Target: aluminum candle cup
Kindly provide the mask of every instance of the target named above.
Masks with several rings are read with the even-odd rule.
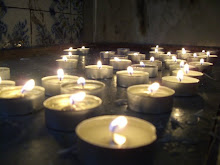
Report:
[[[78,54],[78,50],[77,49],[69,48],[70,49],[65,49],[62,51],[67,52],[71,52],[73,54]]]
[[[122,55],[127,55],[129,53],[130,49],[128,48],[117,48],[117,54]]]
[[[102,100],[96,96],[88,95],[85,96],[84,100],[75,103],[73,109],[73,105],[70,105],[70,100],[71,94],[65,94],[63,95],[59,95],[51,97],[48,99],[43,103],[45,108],[45,119],[47,127],[51,129],[67,132],[74,131],[77,124],[82,121],[89,117],[90,117],[91,113],[98,109],[102,102]]]
[[[183,70],[184,76],[193,77],[194,78],[201,79],[201,78],[203,75],[203,73],[201,72],[190,70],[186,73],[184,70],[185,69],[180,69]],[[173,70],[172,73],[173,76],[177,76],[177,74],[179,70]]]
[[[149,65],[154,65],[158,66],[158,71],[161,71],[162,69],[162,62],[158,60],[151,61],[149,60],[142,60],[143,63]]]
[[[77,68],[78,60],[74,59],[62,60],[64,59],[59,59],[57,60],[56,60],[58,64],[59,67],[65,69],[73,69]]]
[[[145,59],[145,54],[142,54],[138,53],[140,54],[134,53],[132,54],[128,54],[128,59],[129,59],[134,62],[140,62],[140,61]]]
[[[122,70],[124,71],[118,71],[116,72],[117,80],[117,86],[126,87],[128,87],[134,85],[140,84],[144,84],[148,83],[149,79],[149,73],[141,71],[133,71],[133,74],[129,74],[127,70]]]
[[[165,68],[169,69],[170,65],[176,64],[180,64],[181,61],[184,61],[185,63],[185,60],[178,59],[175,61],[172,59],[169,59],[165,60]]]
[[[78,92],[85,92],[87,94],[94,95],[100,97],[102,96],[105,86],[105,84],[99,81],[91,80],[85,80],[85,83],[82,87],[82,84],[77,84],[77,81],[68,82],[61,85],[61,94],[72,94]]]
[[[135,71],[140,71],[147,72],[148,73],[150,78],[157,77],[158,73],[158,66],[154,65],[150,65],[146,64],[146,65],[135,64],[133,65],[132,66]]]
[[[28,114],[41,109],[43,108],[43,102],[45,98],[45,90],[44,88],[39,86],[35,86],[31,91],[26,91],[23,95],[21,92],[22,86],[16,86],[12,87],[6,87],[0,91],[0,103],[1,109],[0,114],[3,115],[15,116],[16,115],[23,115]]]
[[[162,77],[162,84],[167,87],[172,89],[175,90],[175,94],[173,95],[180,96],[191,96],[197,94],[198,87],[199,81],[198,79],[190,77],[184,76],[183,80],[181,81],[178,80],[176,76],[164,76],[166,77]]]
[[[202,65],[200,62],[190,62],[189,65],[191,65],[195,66],[198,70],[198,71],[203,72],[207,72],[212,70],[212,68],[213,64],[208,62],[204,62]]]
[[[115,55],[115,52],[113,51],[101,51],[100,54],[102,58],[109,58],[114,55]]]
[[[159,54],[159,60],[163,62],[168,59],[172,59],[172,56],[176,56],[176,54],[168,54],[170,55],[166,54]]]
[[[159,59],[160,55],[160,54],[164,54],[164,52],[162,51],[155,51],[157,52],[153,51],[149,51],[150,57],[152,56],[157,59]]]
[[[78,155],[80,160],[82,164],[90,165],[91,163],[97,165],[131,165],[140,164],[147,161],[151,164],[150,160],[151,160],[153,156],[152,152],[154,147],[154,143],[157,138],[156,132],[156,128],[150,123],[144,120],[137,118],[129,116],[125,116],[127,120],[127,124],[125,128],[120,132],[126,138],[126,142],[122,145],[118,145],[114,143],[112,139],[113,135],[109,130],[109,126],[112,121],[119,116],[111,115],[104,116],[94,117],[81,122],[76,128],[76,134],[78,138]]]
[[[15,82],[10,80],[1,80],[0,83],[0,91],[6,87],[13,86],[15,86]]]
[[[10,79],[10,68],[6,67],[0,67],[0,78],[1,76],[2,80],[5,80]]]
[[[74,59],[78,60],[79,56],[80,55],[61,55],[62,58],[65,57],[68,59]]]
[[[83,46],[81,48],[77,48],[78,51],[80,55],[85,55],[89,54],[89,52],[90,48],[87,48]]]
[[[77,80],[78,78],[77,76],[65,75],[64,74],[64,78],[61,80],[59,80],[57,76],[50,76],[44,77],[41,79],[42,85],[45,89],[46,96],[47,95],[52,96],[60,94],[60,88],[61,84],[72,81]]]
[[[113,67],[111,66],[105,65],[101,65],[103,66],[99,68],[97,65],[88,65],[90,66],[86,66],[85,69],[85,73],[87,78],[94,79],[103,79],[112,78],[113,76]]]
[[[122,70],[127,69],[127,67],[131,65],[131,60],[125,59],[118,59],[120,60],[111,59],[110,61],[110,65],[113,66],[114,69],[118,70]]]
[[[128,106],[130,110],[143,113],[157,114],[171,111],[172,110],[173,102],[173,96],[175,92],[174,90],[163,86],[160,86],[158,90],[154,92],[150,93],[148,90],[148,89],[150,85],[136,85],[129,87],[127,90],[128,102]]]

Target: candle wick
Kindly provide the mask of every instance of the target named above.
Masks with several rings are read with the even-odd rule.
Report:
[[[180,77],[179,79],[180,83],[182,81]]]
[[[132,76],[132,73],[130,73],[130,76]]]
[[[82,89],[84,89],[84,85],[86,84],[82,83]]]

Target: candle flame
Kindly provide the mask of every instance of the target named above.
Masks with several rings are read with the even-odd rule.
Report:
[[[127,71],[131,76],[133,73],[133,69],[130,65],[128,68],[127,66]]]
[[[62,59],[66,62],[68,60],[66,56],[62,56],[64,57]]]
[[[200,64],[203,65],[204,63],[204,59],[200,59]]]
[[[113,135],[113,142],[118,145],[120,146],[124,144],[126,141],[126,137],[122,135],[115,133]]]
[[[208,50],[206,53],[208,57],[210,56],[210,52]]]
[[[117,61],[121,61],[118,57],[114,57],[114,60]]]
[[[133,55],[138,55],[140,53],[133,53]]]
[[[70,56],[72,56],[72,53],[70,52],[67,54]]]
[[[140,64],[143,68],[145,66],[144,62],[141,61]]]
[[[202,50],[203,53],[205,53],[205,50]]]
[[[152,84],[148,87],[148,91],[151,93],[154,93],[159,89],[160,85],[160,84],[156,82]]]
[[[104,52],[107,54],[110,52],[108,51]]]
[[[70,96],[70,104],[72,105],[76,103],[77,102],[83,101],[86,95],[86,93],[84,92],[80,92],[75,94],[74,94]]]
[[[99,60],[97,63],[97,66],[100,70],[102,67],[102,62]]]
[[[184,66],[184,61],[181,61],[180,64],[180,68],[183,68]]]
[[[69,50],[72,50],[74,48],[70,47]]]
[[[182,54],[186,54],[186,52],[185,48],[182,48]]]
[[[159,45],[156,45],[157,50],[159,47]]]
[[[21,91],[21,93],[24,93],[26,91],[30,91],[34,88],[35,84],[35,81],[33,79],[29,79],[31,80],[28,80],[22,88]]]
[[[109,130],[113,133],[122,131],[124,129],[128,122],[126,117],[124,116],[120,116],[116,118],[111,122],[109,126]]]
[[[150,57],[150,62],[154,62],[155,58],[154,57]]]
[[[0,78],[0,85],[2,81],[1,75]]]
[[[184,66],[184,71],[187,75],[189,72],[189,66],[190,65],[186,64]]]
[[[81,77],[79,77],[77,81],[77,84],[81,85],[85,85],[85,78]]]
[[[85,49],[85,46],[82,46],[82,49]]]
[[[171,52],[167,52],[167,55],[170,56],[171,54]]]
[[[175,63],[177,60],[176,56],[172,56],[172,59]]]
[[[197,57],[197,53],[194,53],[193,56],[195,59]]]
[[[177,79],[181,82],[183,79],[184,74],[182,70],[179,70],[177,74]]]
[[[64,73],[63,69],[58,69],[57,72],[57,76],[60,81],[62,81],[64,77]]]
[[[156,53],[158,53],[158,49],[156,47],[155,52]]]

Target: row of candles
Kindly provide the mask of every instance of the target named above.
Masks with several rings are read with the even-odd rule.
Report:
[[[42,87],[36,86],[34,80],[30,80],[23,86],[16,86],[14,81],[0,79],[1,90],[0,95],[1,114],[8,115],[22,115],[27,114],[45,107],[45,116],[47,127],[61,131],[75,131],[81,141],[85,144],[94,144],[95,150],[103,148],[107,149],[117,149],[122,150],[138,148],[152,144],[156,139],[156,129],[151,123],[137,118],[126,116],[102,116],[88,119],[92,112],[96,111],[102,103],[100,96],[105,87],[104,83],[94,80],[85,80],[84,78],[71,75],[65,75],[63,69],[68,69],[77,68],[78,54],[85,55],[89,53],[89,48],[82,47],[77,49],[70,48],[64,50],[68,55],[60,56],[63,58],[57,60],[58,66],[62,68],[57,71],[57,75],[42,78]],[[163,48],[156,46],[149,52],[151,57],[150,60],[145,60],[145,55],[138,52],[133,52],[126,48],[119,48],[116,55],[114,51],[102,51],[100,53],[103,58],[110,58],[110,65],[102,65],[101,61],[97,61],[97,65],[90,65],[85,67],[85,74],[88,79],[104,79],[113,77],[113,69],[120,70],[116,72],[117,81],[117,85],[123,87],[127,87],[128,105],[129,109],[137,112],[154,114],[158,114],[171,111],[173,103],[173,96],[189,96],[197,94],[198,84],[205,70],[213,65],[210,61],[215,62],[218,56],[203,51],[196,54],[192,54],[187,50],[183,49],[177,51],[177,55],[163,52]],[[156,82],[150,85],[148,83],[150,78],[157,77],[158,71],[163,70],[162,63],[165,62],[165,68],[170,69],[172,76],[161,77],[163,86]],[[10,69],[1,67],[0,70],[1,76],[5,79],[10,79]],[[54,96],[45,100],[45,94],[49,96]],[[85,148],[81,153],[87,152]],[[210,62],[205,62],[205,59]]]

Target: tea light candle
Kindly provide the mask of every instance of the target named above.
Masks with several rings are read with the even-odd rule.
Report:
[[[115,58],[110,60],[110,65],[114,67],[113,68],[117,70],[121,70],[125,69],[129,66],[131,65],[131,60],[125,59],[120,59],[116,57]]]
[[[156,49],[160,51],[161,51],[165,48],[161,47],[159,47],[159,45],[154,46],[156,47],[151,47],[151,50],[155,50]]]
[[[154,83],[150,85],[135,85],[128,88],[127,91],[128,101],[128,105],[130,110],[142,113],[146,113],[157,114],[171,111],[172,110],[173,102],[173,96],[175,92],[175,91],[169,88],[162,86],[159,85],[159,83]]]
[[[117,54],[122,55],[127,55],[129,53],[130,49],[128,48],[117,48]]]
[[[162,69],[162,62],[158,60],[154,60],[156,59],[153,57],[151,57],[150,60],[143,60],[141,61],[145,64],[155,65],[158,66],[158,71],[161,71]]]
[[[115,60],[122,59],[128,59],[128,56],[126,55],[120,55],[116,54],[118,55],[113,55],[109,58],[112,59],[117,59]]]
[[[149,158],[147,157],[151,158],[151,149],[153,145],[157,138],[156,132],[156,128],[150,123],[144,120],[137,118],[129,116],[123,116],[107,115],[105,116],[94,117],[83,121],[76,127],[76,134],[78,138],[78,148],[80,148],[79,152],[79,156],[81,163],[86,164],[91,164],[92,161],[94,165],[95,164],[106,164],[106,162],[113,165],[125,164],[139,164],[140,161],[143,160],[143,155],[147,155],[144,159]]]
[[[112,78],[113,76],[113,67],[111,66],[106,65],[102,65],[101,61],[99,61],[98,60],[97,65],[90,65],[85,67],[85,73],[87,78],[94,79],[103,79]]]
[[[141,54],[136,52],[134,53],[129,53],[128,55],[128,59],[129,59],[134,62],[140,62],[140,61],[145,59],[145,54]]]
[[[204,59],[200,59],[200,62],[190,62],[189,64],[194,66],[199,70],[197,71],[203,72],[210,71],[212,68],[213,64],[208,62],[204,62]]]
[[[77,80],[79,78],[76,76],[68,75],[64,75],[64,71],[62,69],[58,69],[57,72],[57,76],[50,76],[44,77],[41,79],[42,85],[45,89],[45,91],[46,95],[51,96],[57,95],[60,94],[60,88],[61,84],[65,83],[66,82]]]
[[[78,59],[79,57],[79,55],[74,55],[70,52],[69,51],[68,55],[61,55],[62,59]]]
[[[77,54],[78,52],[78,50],[77,49],[73,49],[71,46],[69,49],[65,49],[62,51],[68,52],[72,52],[70,53]]]
[[[160,50],[156,49],[153,51],[149,51],[150,56],[152,56],[157,59],[159,59],[159,57],[162,53],[163,54],[165,53],[162,51],[158,51]]]
[[[15,82],[10,80],[2,80],[0,76],[0,91],[5,87],[11,86],[15,86]]]
[[[115,52],[113,51],[101,51],[100,54],[102,58],[109,58],[114,55],[115,55]]]
[[[61,131],[70,132],[74,131],[77,124],[82,121],[89,117],[90,117],[91,113],[98,109],[99,106],[101,105],[102,101],[101,99],[95,96],[90,95],[86,95],[84,92],[80,92],[72,95],[71,94],[67,94],[59,95],[51,97],[45,101],[44,100],[45,114],[45,119],[47,127],[52,129]]]
[[[184,61],[185,63],[185,60],[177,59],[176,56],[172,56],[172,59],[169,59],[165,60],[165,68],[169,69],[170,65],[176,64],[180,64],[181,61]]]
[[[0,75],[3,81],[4,80],[10,79],[10,68],[6,67],[0,67]]]
[[[198,56],[197,53],[193,53],[193,56],[189,56],[187,59],[188,62],[195,62],[200,61],[201,58],[204,58],[204,56]]]
[[[183,59],[187,59],[189,57],[191,53],[189,53],[190,51],[185,49],[185,48],[180,49],[182,50],[177,50],[177,52],[178,58]]]
[[[135,71],[141,71],[146,72],[148,73],[150,78],[157,77],[158,73],[158,66],[157,66],[154,64],[147,64],[142,63],[138,64],[133,64],[132,66]]]
[[[86,80],[82,77],[80,77],[77,81],[73,81],[65,83],[61,85],[61,94],[70,94],[75,93],[81,91],[85,92],[87,94],[93,95],[101,97],[105,87],[105,84],[99,81],[91,80]]]
[[[194,71],[193,71],[189,69],[189,65],[187,64],[185,64],[184,68],[180,69],[183,70],[184,76],[193,77],[193,78],[202,79],[200,78],[204,75],[203,74],[202,72]],[[172,75],[175,76],[177,76],[177,74],[179,70],[174,70],[173,72],[172,70]]]
[[[78,60],[74,59],[67,59],[67,57],[64,57],[61,59],[56,60],[58,64],[59,67],[65,69],[73,69],[77,68]]]
[[[172,56],[177,56],[175,54],[171,54],[171,52],[167,52],[167,54],[159,54],[159,60],[163,62],[168,59],[172,59]]]
[[[215,63],[217,60],[218,56],[216,55],[210,55],[210,53],[208,50],[206,53],[206,61],[211,63]]]
[[[127,69],[128,70],[118,71],[116,72],[117,80],[117,85],[123,87],[128,87],[133,85],[142,84],[148,83],[149,79],[149,73],[141,71],[134,71],[132,67],[129,66]]]
[[[85,46],[80,47],[82,48],[77,48],[77,49],[79,53],[79,54],[84,55],[90,54],[89,53],[90,48],[86,48]]]
[[[185,62],[186,61],[182,61],[178,64],[173,64],[169,66],[169,69],[172,74],[173,69],[174,70],[179,70],[184,68]],[[194,66],[190,65],[188,65],[190,70],[195,70],[196,72],[197,68]]]
[[[35,80],[31,79],[22,87],[23,86],[18,86],[6,87],[0,91],[0,103],[1,109],[0,114],[3,115],[13,116],[18,115],[23,115],[31,113],[37,110],[39,110],[43,108],[43,102],[45,98],[45,89],[39,86],[35,86]]]
[[[162,77],[162,83],[163,85],[168,87],[174,90],[175,90],[175,95],[178,96],[191,96],[196,94],[197,92],[199,80],[195,78],[184,76],[184,74],[182,70],[180,70],[177,74],[177,76],[168,76]]]

